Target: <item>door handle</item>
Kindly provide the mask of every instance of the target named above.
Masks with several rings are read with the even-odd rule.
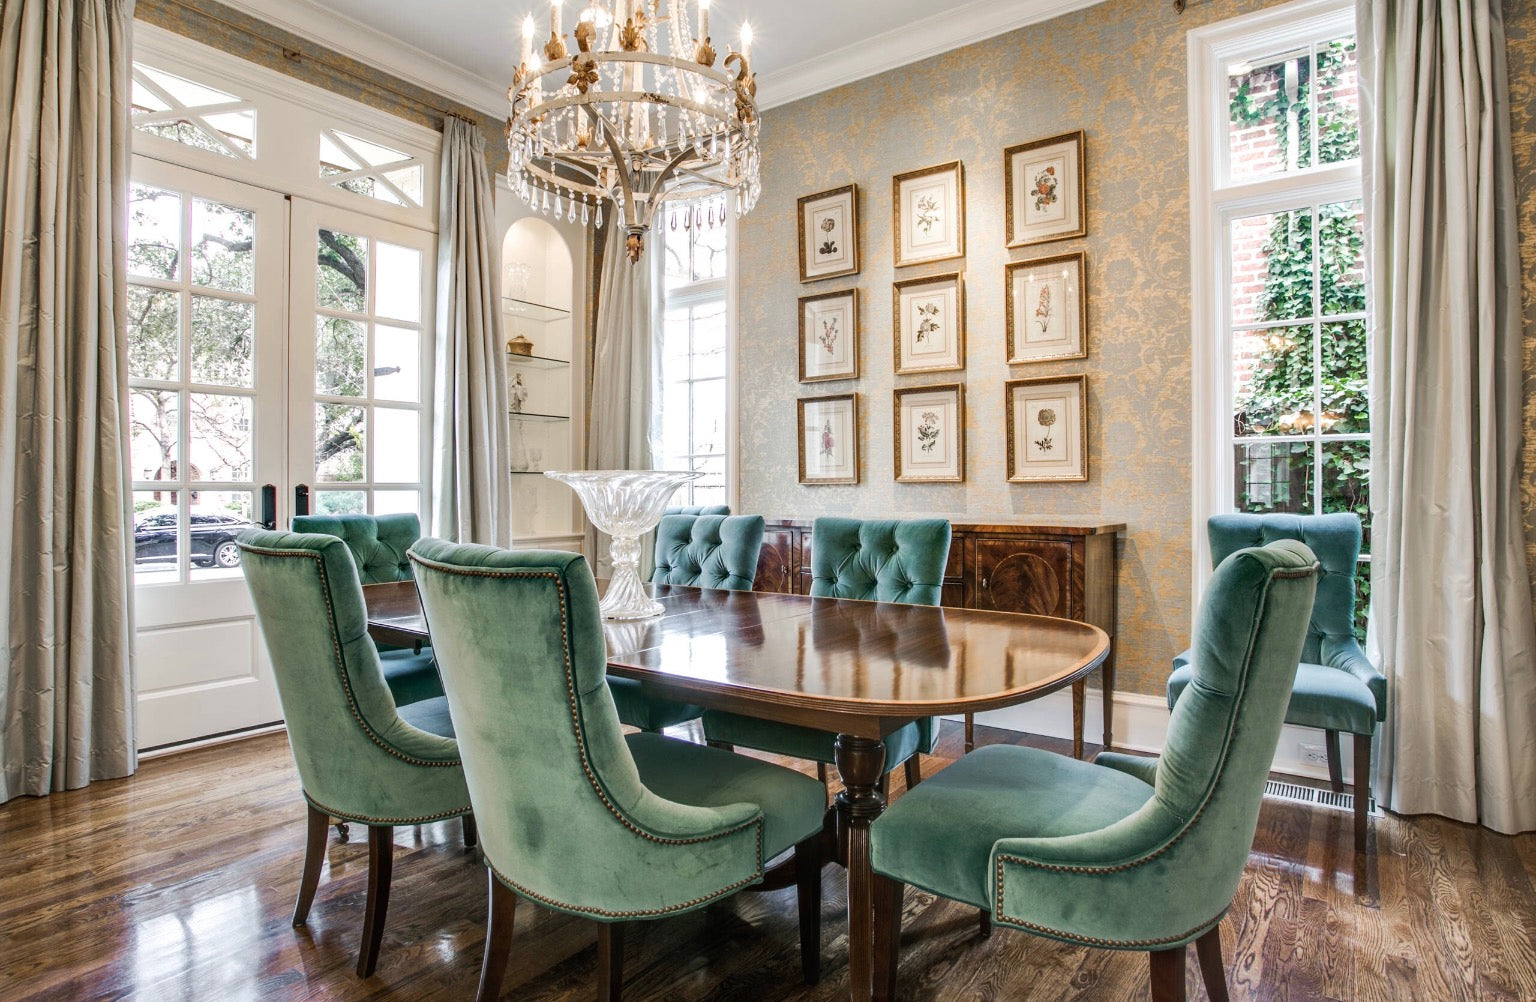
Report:
[[[272,484],[266,484],[261,487],[262,504],[260,526],[265,529],[271,531],[276,529],[276,487]]]
[[[294,515],[299,516],[310,515],[310,489],[308,484],[298,484],[294,490]]]

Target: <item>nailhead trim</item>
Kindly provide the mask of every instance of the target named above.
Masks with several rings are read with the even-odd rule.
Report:
[[[345,695],[350,712],[358,725],[374,744],[392,756],[410,764],[431,768],[460,768],[462,764],[460,759],[426,760],[404,754],[382,739],[365,720],[358,709],[346,670],[331,598],[331,589],[324,563],[320,554],[310,551],[272,549],[240,544],[242,550],[267,556],[284,558],[299,557],[313,560],[318,571],[328,619],[333,649],[333,661]]]
[[[1180,935],[1145,940],[1114,940],[1082,936],[1015,919],[1003,919],[1004,924],[1011,924],[1030,931],[1086,945],[1115,949],[1137,949],[1164,946],[1182,941],[1187,942],[1218,924],[1228,911],[1224,910],[1209,922],[1200,924]]]
[[[316,800],[305,791],[300,790],[306,801],[316,809],[329,815],[351,821],[368,824],[383,825],[408,825],[428,823],[462,816],[471,813],[470,805],[431,815],[396,819],[392,818],[380,818],[343,811],[325,805]]]
[[[761,879],[761,873],[750,876],[711,893],[679,904],[662,908],[624,911],[614,911],[570,904],[532,891],[506,877],[501,871],[488,863],[489,867],[498,880],[521,895],[547,906],[570,912],[618,919],[655,917],[689,909],[729,896],[744,887],[757,882]]]

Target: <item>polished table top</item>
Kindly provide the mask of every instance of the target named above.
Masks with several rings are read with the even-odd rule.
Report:
[[[773,594],[650,585],[665,613],[651,620],[605,623],[609,673],[638,680],[655,695],[841,732],[878,737],[903,721],[934,715],[983,711],[1023,702],[1068,685],[1092,671],[1107,655],[1110,640],[1098,627],[1068,620],[1008,613]],[[405,645],[428,640],[427,626],[412,581],[366,586],[370,631],[377,641]]]

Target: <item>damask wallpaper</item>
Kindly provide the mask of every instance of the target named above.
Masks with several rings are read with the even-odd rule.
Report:
[[[1125,522],[1117,635],[1120,689],[1149,694],[1161,693],[1171,656],[1187,646],[1191,619],[1191,387],[1187,69],[1186,30],[1274,5],[1260,0],[1209,0],[1178,16],[1166,2],[1112,1],[768,111],[763,120],[763,198],[740,225],[740,509],[772,516],[947,514],[955,518],[1063,517]],[[1012,485],[1005,482],[1004,379],[1087,372],[1092,478],[1082,484]],[[1088,256],[1090,350],[1086,361],[1005,365],[1004,264],[1082,249]],[[1009,251],[1004,248],[1003,148],[1081,128],[1087,132],[1088,237]],[[968,365],[963,375],[893,376],[890,282],[959,268],[966,272]],[[890,410],[892,388],[957,379],[966,382],[967,477],[960,485],[894,484]],[[893,271],[891,176],[958,157],[965,163],[968,258]],[[796,397],[850,390],[860,393],[862,484],[843,488],[797,485]],[[858,381],[802,385],[797,382],[797,296],[853,287],[862,289],[862,375]],[[850,182],[860,185],[862,273],[801,286],[796,265],[795,199]],[[1536,13],[1529,2],[1508,3],[1523,209],[1528,343],[1536,367],[1536,93],[1529,68],[1536,64]]]

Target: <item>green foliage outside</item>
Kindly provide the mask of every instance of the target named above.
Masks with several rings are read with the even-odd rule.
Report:
[[[1327,321],[1327,317],[1364,311],[1362,206],[1358,201],[1319,206],[1317,214],[1315,258],[1312,209],[1275,214],[1264,249],[1268,264],[1265,285],[1257,303],[1259,319],[1276,323],[1322,315],[1318,379],[1320,413],[1314,413],[1312,326],[1278,327],[1268,332],[1254,365],[1251,383],[1234,416],[1236,435],[1248,436],[1308,434],[1319,420],[1324,434],[1361,434],[1369,432],[1366,329],[1363,320]],[[1358,122],[1352,106],[1327,100],[1354,63],[1355,40],[1349,38],[1318,48],[1315,81],[1307,58],[1295,60],[1295,97],[1287,93],[1278,63],[1247,73],[1230,100],[1232,124],[1245,129],[1272,122],[1282,158],[1288,155],[1287,117],[1297,116],[1295,168],[1312,166],[1310,94],[1315,83],[1320,92],[1317,161],[1324,164],[1345,162],[1361,155]],[[1238,448],[1236,472],[1241,510],[1313,512],[1316,490],[1315,442],[1290,442]],[[1353,512],[1362,519],[1368,553],[1370,442],[1330,440],[1324,437],[1321,460],[1321,512]],[[1369,607],[1369,567],[1363,563],[1357,576],[1356,634],[1363,639]],[[1314,311],[1314,260],[1321,303]],[[1265,493],[1247,490],[1254,482],[1269,485]],[[1261,472],[1253,469],[1256,463],[1270,468]]]

